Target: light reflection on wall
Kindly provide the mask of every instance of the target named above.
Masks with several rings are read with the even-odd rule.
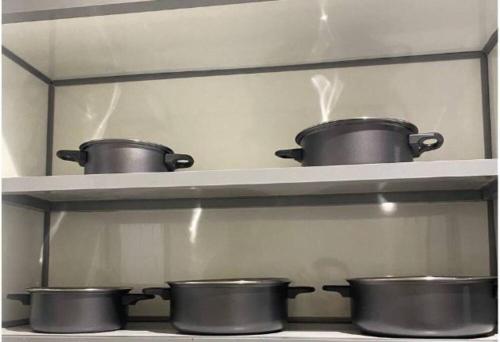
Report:
[[[322,57],[330,54],[328,53],[332,51],[335,39],[334,35],[331,29],[328,21],[329,17],[325,9],[325,0],[318,2],[319,10],[317,36],[315,43],[311,50],[311,56],[316,57]]]
[[[59,211],[61,212],[56,212],[52,215],[55,219],[53,221],[51,216],[51,221],[55,223],[51,224],[50,230],[49,241],[52,241],[55,235],[60,228],[67,213],[65,211]],[[42,264],[43,260],[43,244],[40,249],[39,263]]]
[[[194,208],[191,216],[191,219],[189,227],[189,240],[191,244],[195,244],[197,236],[199,223],[201,217],[202,211],[202,210],[201,206],[197,206],[199,207]]]
[[[380,204],[381,211],[387,214],[389,214],[393,213],[397,211],[397,204],[393,202],[385,202]]]
[[[383,213],[388,215],[392,214],[396,212],[398,208],[397,203],[393,202],[387,201],[383,194],[380,194],[376,197],[378,197],[379,206],[381,210]]]
[[[113,86],[113,91],[109,105],[103,117],[99,123],[95,132],[91,139],[100,139],[104,137],[104,133],[108,125],[108,122],[111,116],[115,111],[116,107],[121,96],[121,89],[119,84],[115,83]]]
[[[9,150],[8,145],[5,140],[5,138],[3,135],[2,140],[2,147],[3,145],[1,158],[2,172],[2,176],[5,177],[15,177],[20,176],[17,169],[16,164]]]
[[[319,98],[321,113],[321,122],[325,122],[329,121],[331,112],[338,102],[338,101],[343,90],[343,82],[339,78],[337,72],[334,72],[333,82],[328,79],[328,78],[321,74],[317,74],[311,77],[311,81],[317,91]]]
[[[340,80],[336,71],[332,81],[322,74],[315,75],[310,79],[319,95],[321,114],[321,122],[325,122],[330,120],[330,116],[332,109],[336,106],[343,89],[343,84]],[[329,50],[333,49],[335,38],[328,21],[329,17],[325,9],[325,0],[316,2],[319,8],[317,37],[310,51],[311,57],[315,57],[328,55]]]

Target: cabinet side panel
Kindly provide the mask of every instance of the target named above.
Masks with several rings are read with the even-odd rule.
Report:
[[[3,77],[2,82],[2,177],[36,176],[45,175],[46,149],[47,112],[48,94],[48,86],[44,83],[6,57],[2,56]]]
[[[6,57],[2,56],[2,177],[35,176],[45,175],[48,86],[44,83]],[[4,203],[2,209],[2,321],[24,319],[29,316],[29,307],[24,306],[19,302],[6,299],[5,294],[23,292],[27,286],[40,286],[41,274],[40,256],[42,246],[43,228],[43,213],[36,211],[12,206]]]
[[[19,302],[6,299],[6,294],[24,292],[25,288],[35,286],[40,286],[41,274],[41,256],[43,229],[43,212],[15,207],[7,204],[2,204],[2,211],[2,321],[8,321],[29,318],[29,306],[24,306]]]

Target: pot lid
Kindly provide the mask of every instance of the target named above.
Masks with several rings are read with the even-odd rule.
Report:
[[[166,282],[171,286],[268,286],[285,285],[290,283],[290,280],[283,278],[237,278],[233,279],[218,279],[198,280],[194,280],[178,281]]]
[[[413,276],[399,277],[387,276],[385,277],[378,277],[356,278],[351,278],[346,280],[350,283],[368,284],[387,283],[418,283],[422,284],[433,283],[447,283],[451,284],[456,283],[456,284],[473,282],[480,282],[492,280],[496,280],[498,277],[484,276]]]
[[[39,288],[28,288],[25,290],[31,293],[38,292],[83,292],[99,293],[122,292],[128,292],[133,288],[121,287],[41,287]]]
[[[359,118],[345,119],[326,122],[307,128],[302,131],[297,135],[295,139],[296,143],[300,145],[300,143],[305,136],[320,131],[333,127],[333,126],[348,125],[364,123],[373,123],[389,125],[402,127],[408,129],[412,133],[418,133],[418,128],[413,124],[407,121],[402,120],[398,119],[386,118],[360,117]]]
[[[80,150],[83,150],[92,145],[101,144],[118,144],[131,145],[135,145],[139,147],[151,148],[155,149],[160,150],[166,153],[173,153],[173,150],[166,146],[159,144],[143,141],[136,139],[95,139],[82,143],[79,147]]]

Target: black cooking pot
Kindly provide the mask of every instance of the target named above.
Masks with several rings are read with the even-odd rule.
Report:
[[[6,295],[8,299],[19,300],[25,305],[31,305],[30,324],[34,331],[49,333],[77,333],[100,332],[122,329],[126,323],[128,305],[133,305],[141,300],[154,298],[154,296],[141,293],[129,294],[130,288],[27,288],[28,293]]]
[[[290,281],[285,279],[268,278],[264,279],[233,279],[182,281],[168,282],[170,288],[147,288],[142,291],[147,294],[160,295],[163,299],[171,301],[171,321],[173,326],[181,332],[199,334],[253,334],[279,331],[283,329],[287,318],[287,299],[294,298],[301,293],[314,292],[314,287],[289,287]]]
[[[303,148],[279,150],[274,153],[279,157],[294,159],[301,162],[303,166],[311,166],[378,163],[397,162],[409,162],[423,153],[440,147],[444,140],[442,135],[438,133],[419,133],[416,126],[408,122],[395,119],[358,118],[354,119],[340,120],[323,123],[304,130],[297,135],[294,141]]]
[[[80,145],[79,150],[61,150],[57,152],[57,156],[62,160],[78,162],[80,166],[84,166],[84,174],[118,173],[141,172],[158,172],[173,171],[178,168],[188,168],[192,166],[194,162],[193,158],[186,154],[176,154],[169,148],[165,146],[157,144],[135,140],[121,139],[103,139],[89,141]]]
[[[383,277],[381,278],[366,278],[348,279],[349,285],[327,285],[322,288],[327,291],[339,292],[342,296],[351,298],[351,309],[352,321],[359,329],[368,334],[382,336],[407,337],[475,337],[492,334],[496,331],[497,323],[497,277]]]

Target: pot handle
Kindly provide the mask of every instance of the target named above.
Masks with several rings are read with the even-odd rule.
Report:
[[[338,292],[343,297],[351,297],[351,290],[350,285],[326,285],[321,288],[325,291]]]
[[[87,161],[87,153],[86,151],[74,150],[60,150],[55,154],[61,159],[67,161],[71,161],[78,162],[79,166],[84,166]]]
[[[164,162],[166,166],[169,171],[173,171],[178,168],[187,168],[191,167],[194,163],[194,160],[190,155],[184,154],[167,153],[164,158]]]
[[[28,293],[20,293],[18,294],[7,294],[7,299],[20,301],[23,305],[30,305],[31,303],[31,295]]]
[[[150,288],[146,288],[142,290],[143,293],[149,295],[153,295],[153,296],[157,295],[161,297],[162,299],[166,300],[170,300],[171,297],[170,292],[170,288],[152,287]]]
[[[422,153],[440,148],[443,144],[444,140],[443,136],[439,133],[435,132],[426,133],[412,134],[409,135],[409,144],[411,148],[413,157],[419,157]],[[434,140],[430,144],[425,142],[429,140]]]
[[[296,148],[294,149],[289,149],[279,150],[275,152],[275,155],[281,158],[290,159],[294,159],[299,162],[303,161],[304,154],[304,150],[301,148]]]
[[[315,291],[315,289],[314,287],[306,286],[298,286],[296,287],[288,287],[287,292],[287,298],[292,299],[296,297],[298,295],[302,293],[310,293]]]
[[[126,306],[130,305],[134,305],[138,302],[142,300],[153,299],[154,297],[153,295],[140,293],[133,293],[131,294],[126,294],[122,296],[122,304]]]

